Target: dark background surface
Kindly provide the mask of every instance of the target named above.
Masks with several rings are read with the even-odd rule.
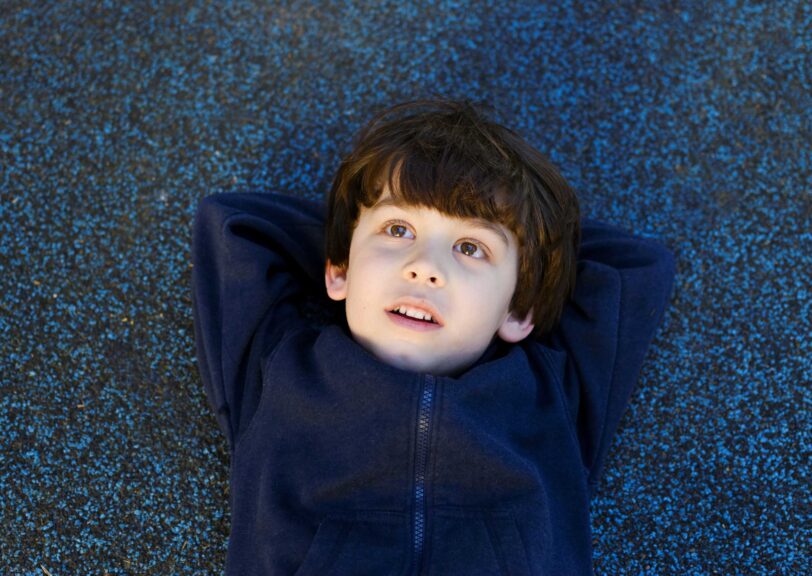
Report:
[[[677,255],[677,280],[670,309],[651,349],[592,509],[597,574],[808,574],[810,558],[810,383],[812,379],[812,177],[810,143],[812,12],[809,2],[453,2],[337,2],[276,4],[263,2],[4,2],[0,3],[0,561],[0,574],[197,574],[222,572],[228,531],[228,465],[226,447],[203,396],[195,365],[190,296],[190,226],[197,199],[213,192],[238,189],[273,190],[319,199],[358,127],[374,112],[397,101],[434,94],[483,100],[493,105],[495,118],[513,127],[552,158],[580,193],[584,213],[663,240]]]

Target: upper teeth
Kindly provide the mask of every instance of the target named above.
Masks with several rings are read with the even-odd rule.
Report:
[[[412,309],[405,306],[399,306],[394,308],[394,312],[398,312],[407,316],[415,318],[420,320],[433,321],[431,315],[425,312],[416,309]]]

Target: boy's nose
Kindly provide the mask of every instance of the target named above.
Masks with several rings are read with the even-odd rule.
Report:
[[[445,277],[437,263],[424,257],[421,257],[410,262],[404,267],[403,272],[404,278],[411,282],[420,283],[425,283],[434,287],[443,287],[445,284]]]

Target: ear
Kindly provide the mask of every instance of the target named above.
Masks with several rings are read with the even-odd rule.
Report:
[[[347,272],[346,267],[340,267],[333,265],[328,259],[325,268],[325,284],[328,295],[332,300],[339,301],[346,299],[347,293]]]
[[[534,327],[532,320],[533,315],[532,310],[523,318],[517,318],[513,313],[509,313],[498,330],[497,335],[503,340],[509,343],[516,343],[527,337],[532,331]]]

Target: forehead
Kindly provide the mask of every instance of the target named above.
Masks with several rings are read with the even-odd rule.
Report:
[[[455,216],[438,211],[444,217],[450,220],[464,222],[469,226],[492,232],[506,245],[512,244],[508,236],[513,234],[507,228],[500,224],[483,218]],[[424,209],[437,210],[431,207],[413,204],[407,202],[401,198],[392,195],[388,186],[384,186],[378,199],[369,209],[370,212],[376,212],[388,207],[394,207],[406,211],[410,211]]]

